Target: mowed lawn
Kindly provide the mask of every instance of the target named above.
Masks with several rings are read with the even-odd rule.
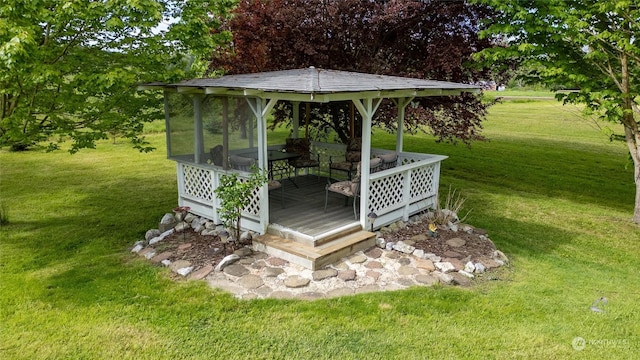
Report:
[[[121,143],[104,142],[97,150],[87,150],[73,156],[63,152],[0,153],[0,203],[9,213],[10,224],[0,228],[0,359],[187,359],[210,358],[241,359],[279,359],[574,358],[631,359],[640,354],[640,228],[631,223],[634,193],[633,170],[623,143],[610,143],[602,131],[553,100],[511,100],[492,108],[483,132],[491,141],[464,145],[439,144],[424,134],[405,138],[405,149],[449,155],[442,168],[441,194],[453,187],[467,199],[468,222],[489,231],[489,237],[512,259],[509,268],[487,275],[471,289],[438,286],[315,301],[273,300],[240,301],[201,282],[177,282],[169,279],[169,272],[129,253],[130,246],[176,205],[175,163],[165,159],[164,134],[152,133],[149,138],[159,150],[143,155]],[[375,147],[393,147],[393,136],[377,130]],[[589,310],[600,296],[608,301],[597,305],[603,312]]]

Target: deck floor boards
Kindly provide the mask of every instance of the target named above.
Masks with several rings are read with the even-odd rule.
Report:
[[[325,187],[328,179],[323,177],[318,178],[314,175],[306,175],[293,178],[298,187],[286,178],[281,180],[284,187],[284,209],[281,202],[281,193],[279,189],[270,191],[270,223],[283,226],[311,236],[315,236],[337,228],[351,224],[358,221],[354,216],[353,211],[352,199],[349,199],[348,205],[345,207],[345,196],[329,192],[327,211],[324,211],[325,193]]]

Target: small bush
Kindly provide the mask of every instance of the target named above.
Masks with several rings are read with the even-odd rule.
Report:
[[[449,187],[448,193],[443,207],[439,197],[438,204],[438,208],[428,214],[430,221],[436,224],[445,225],[449,223],[459,223],[464,221],[470,212],[469,210],[462,218],[458,217],[466,200],[456,190]]]

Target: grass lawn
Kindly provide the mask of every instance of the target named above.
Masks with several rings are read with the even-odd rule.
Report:
[[[123,144],[102,143],[97,150],[84,150],[78,154],[29,152],[17,153],[0,152],[0,200],[9,211],[10,224],[0,228],[0,359],[61,358],[187,359],[196,358],[259,359],[466,358],[585,358],[630,359],[640,352],[640,277],[637,272],[640,255],[640,228],[630,223],[635,188],[624,145],[608,143],[607,137],[555,101],[507,101],[492,108],[483,133],[491,140],[467,146],[436,143],[431,137],[420,135],[405,138],[405,149],[449,155],[442,168],[441,193],[451,186],[467,198],[468,223],[488,230],[491,238],[511,259],[513,265],[470,289],[440,286],[316,301],[270,300],[240,301],[201,282],[174,282],[166,269],[149,264],[127,250],[176,203],[175,163],[165,159],[164,134],[152,133],[149,138],[159,150],[143,155]],[[393,148],[394,136],[377,131],[374,146]],[[590,310],[590,305],[602,295],[608,299],[602,314]],[[577,336],[587,341],[582,351],[573,350],[572,343]]]

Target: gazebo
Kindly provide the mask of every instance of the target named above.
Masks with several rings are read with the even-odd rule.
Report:
[[[248,172],[230,168],[228,158],[237,155],[253,158],[260,169],[268,169],[282,181],[284,195],[274,192],[270,193],[267,185],[257,189],[251,202],[243,211],[242,226],[261,235],[252,240],[257,249],[312,269],[319,268],[353,252],[372,246],[376,236],[369,231],[399,220],[407,220],[411,215],[436,206],[441,162],[447,156],[405,152],[403,148],[403,127],[406,108],[416,97],[458,95],[464,92],[478,92],[478,87],[457,83],[311,68],[236,75],[188,80],[173,84],[143,84],[140,89],[164,89],[164,99],[168,158],[177,163],[178,200],[179,206],[189,206],[193,213],[220,223],[218,212],[220,204],[214,193],[222,175],[234,172],[247,177]],[[311,141],[311,151],[319,157],[320,167],[311,170],[316,174],[292,178],[286,162],[277,165],[272,155],[284,152],[285,144],[269,143],[267,127],[271,111],[279,100],[293,103],[291,138],[297,138],[301,126],[299,104],[351,101],[362,118],[360,160],[359,196],[353,199],[356,217],[351,208],[343,206],[343,199],[331,197],[331,206],[325,209],[320,205],[328,198],[325,179],[330,157],[344,157],[346,145],[327,142]],[[383,99],[390,99],[397,107],[396,149],[375,149],[371,147],[372,119]],[[375,156],[397,154],[397,165],[371,174],[370,165]],[[240,103],[248,105],[248,112],[231,114],[231,109]]]

